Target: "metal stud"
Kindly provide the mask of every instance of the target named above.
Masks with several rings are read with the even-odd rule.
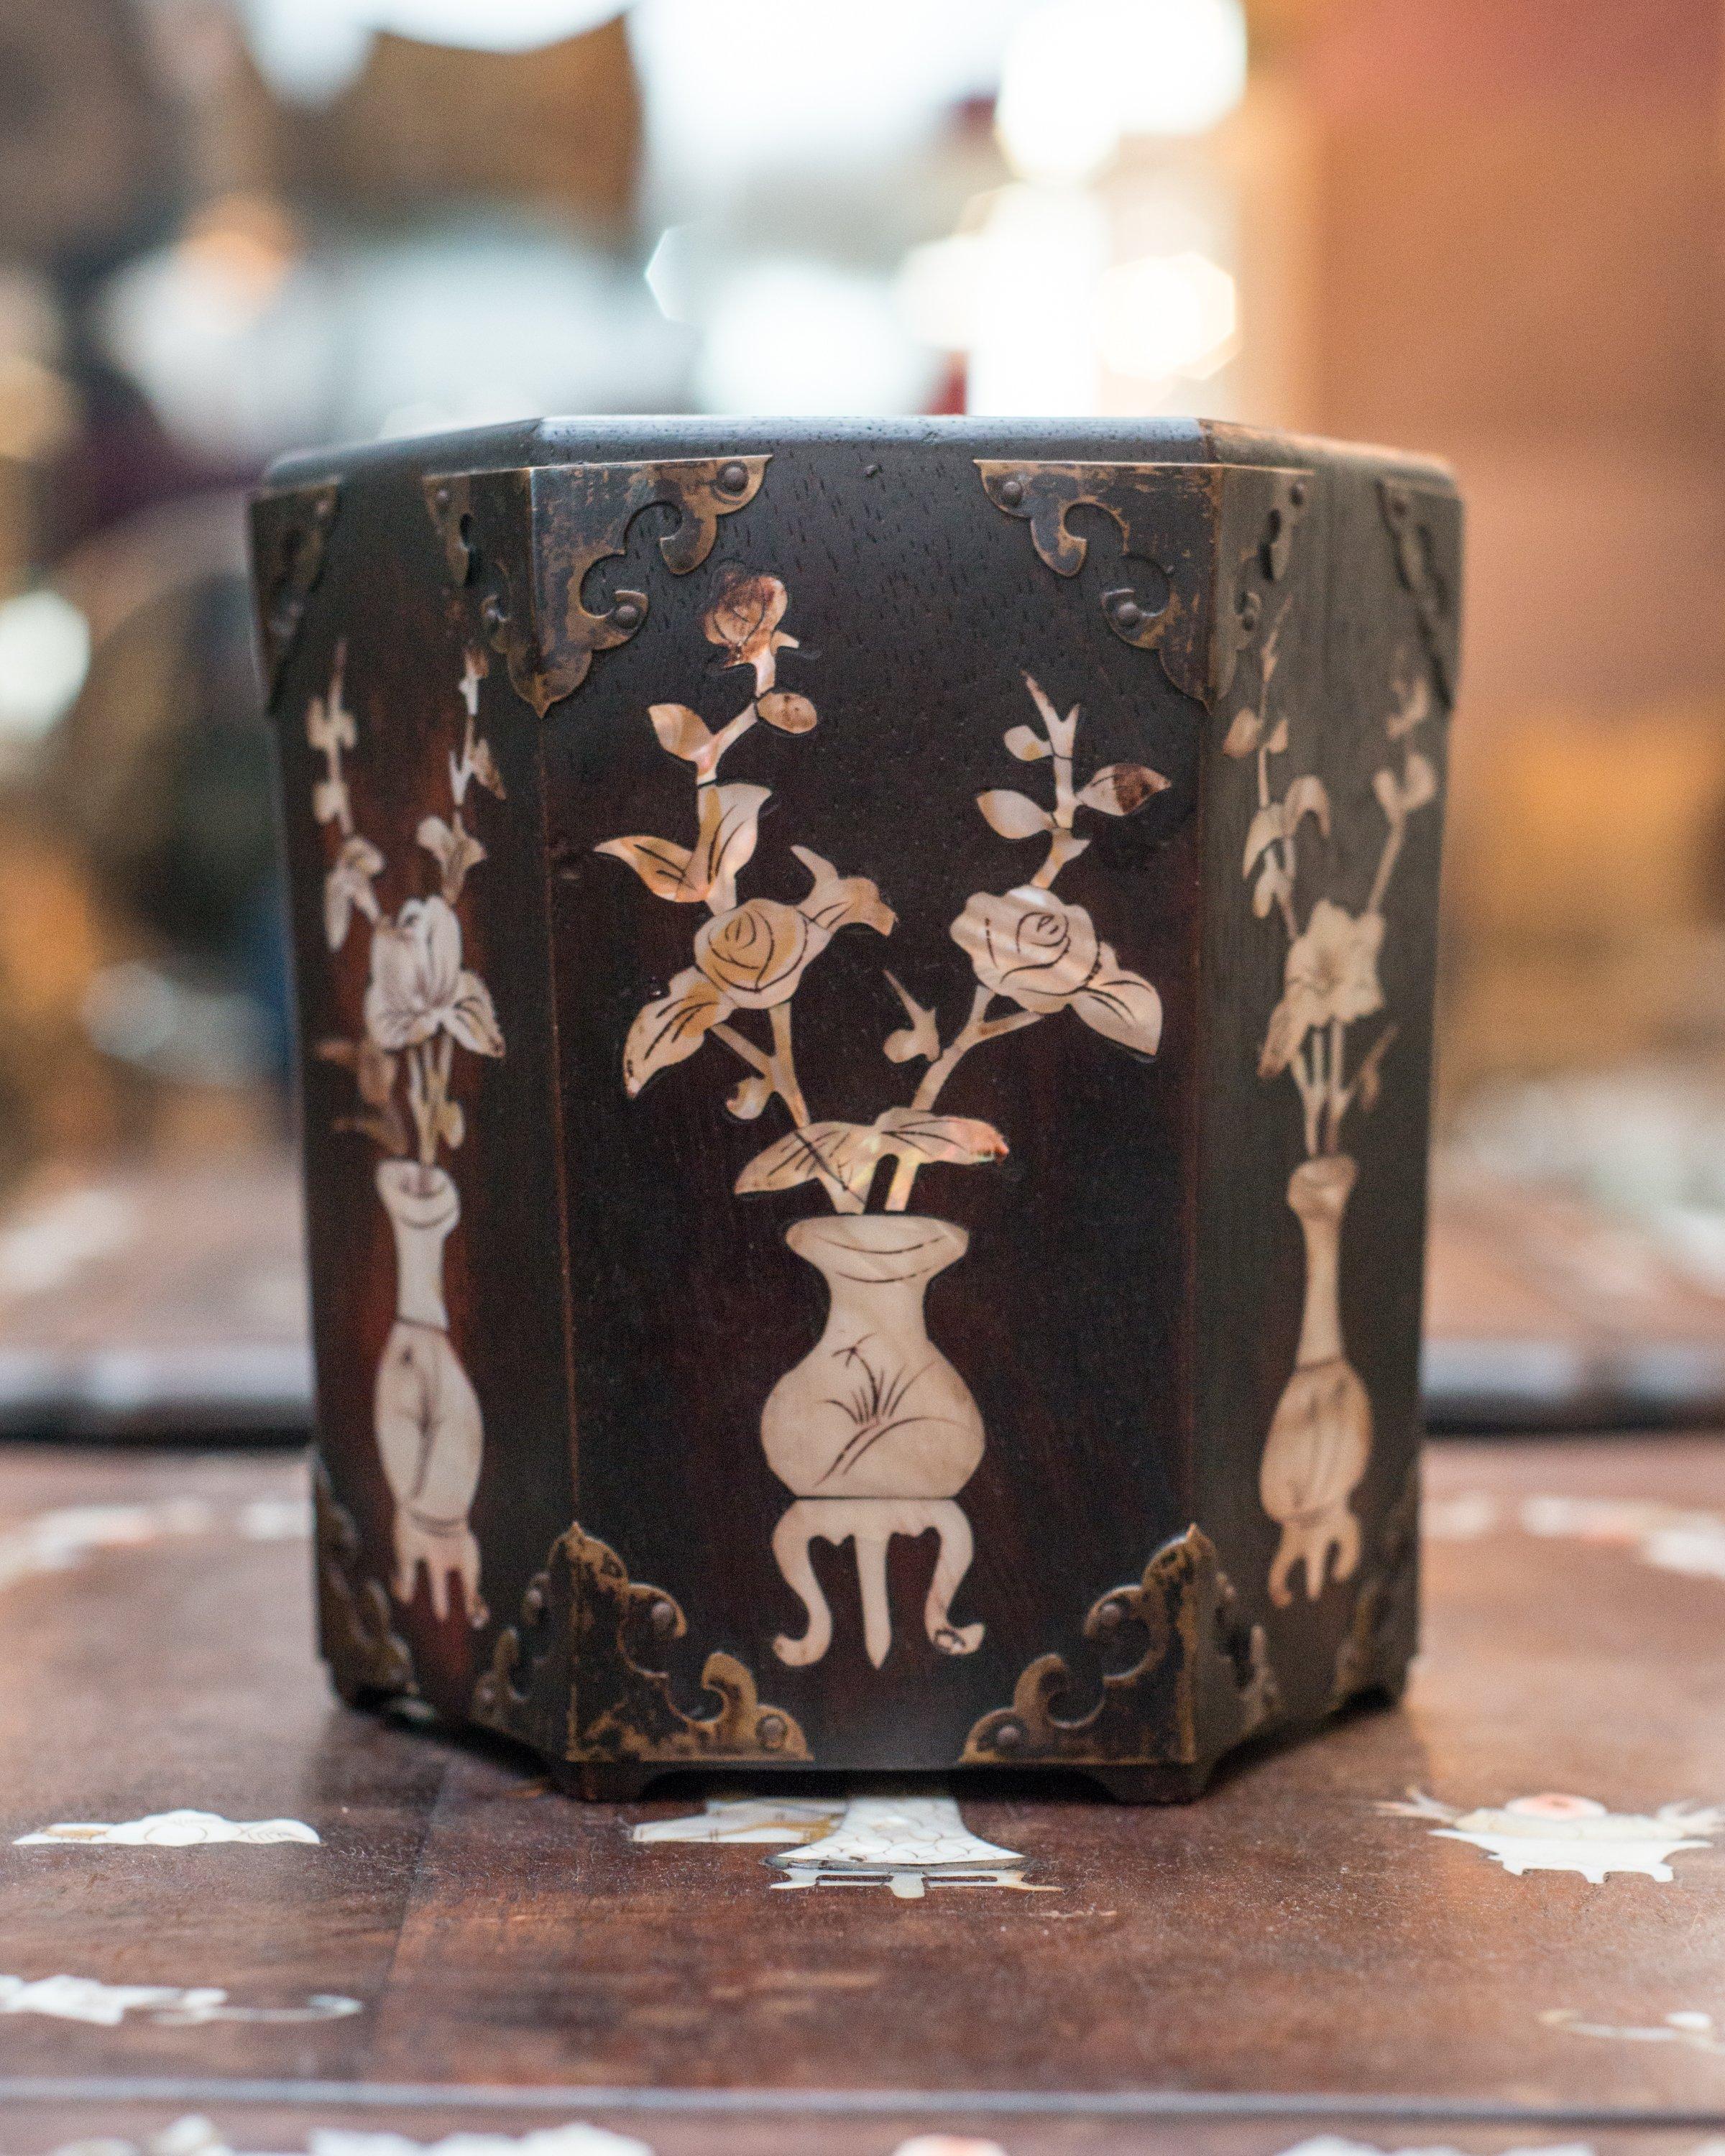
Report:
[[[734,495],[742,493],[747,486],[749,475],[747,466],[741,460],[730,460],[721,466],[716,475],[716,484],[721,491]]]

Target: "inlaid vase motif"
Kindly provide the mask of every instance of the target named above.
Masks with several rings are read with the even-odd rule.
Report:
[[[1373,1416],[1365,1386],[1347,1358],[1341,1328],[1339,1276],[1343,1224],[1358,1169],[1352,1158],[1336,1154],[1301,1163],[1291,1176],[1287,1199],[1303,1230],[1306,1272],[1304,1302],[1295,1368],[1277,1403],[1260,1465],[1259,1489],[1265,1510],[1283,1531],[1268,1578],[1271,1599],[1281,1605],[1291,1599],[1290,1577],[1303,1565],[1307,1594],[1313,1599],[1321,1592],[1332,1552],[1337,1578],[1350,1577],[1359,1561],[1360,1527],[1348,1502],[1364,1474],[1373,1445]]]
[[[982,1167],[1006,1155],[1007,1138],[989,1123],[936,1105],[963,1058],[981,1045],[1067,1010],[1104,1039],[1147,1058],[1159,1046],[1163,1007],[1153,984],[1120,964],[1086,908],[1055,893],[1055,880],[1091,844],[1079,816],[1132,816],[1168,783],[1147,766],[1118,762],[1075,778],[1077,706],[1062,715],[1034,680],[1024,678],[1040,723],[1005,728],[1004,747],[1021,763],[1050,765],[1051,806],[1008,788],[984,791],[975,805],[999,838],[1046,844],[1037,870],[1007,891],[973,893],[949,928],[974,978],[968,1015],[946,1037],[936,1012],[888,973],[907,1020],[880,1045],[889,1064],[926,1065],[907,1104],[885,1107],[867,1122],[813,1115],[797,1072],[793,1001],[835,935],[856,926],[890,937],[897,919],[869,877],[845,875],[808,845],[790,848],[809,884],[800,899],[739,895],[738,879],[755,857],[768,788],[721,782],[723,756],[759,724],[783,736],[807,736],[819,717],[809,697],[778,686],[779,657],[798,643],[783,627],[788,596],[778,578],[735,568],[721,576],[704,633],[752,683],[743,708],[716,727],[685,705],[655,704],[647,716],[662,749],[685,767],[695,793],[693,843],[643,833],[603,841],[597,851],[624,863],[658,898],[706,910],[691,937],[691,963],[637,1014],[623,1047],[623,1083],[630,1095],[713,1042],[745,1066],[726,1105],[736,1120],[752,1122],[777,1102],[791,1127],[741,1167],[735,1191],[757,1196],[814,1186],[831,1212],[793,1223],[786,1240],[826,1280],[829,1303],[822,1337],[764,1402],[759,1437],[769,1466],[793,1495],[771,1539],[781,1576],[804,1610],[805,1630],[774,1640],[779,1658],[798,1666],[820,1661],[834,1640],[833,1613],[814,1572],[810,1550],[819,1540],[855,1549],[866,1658],[880,1669],[894,1644],[886,1563],[894,1536],[938,1537],[922,1629],[937,1655],[964,1656],[982,1642],[984,1622],[957,1623],[950,1612],[973,1560],[973,1530],[957,1498],[985,1455],[986,1433],[968,1384],[928,1335],[922,1306],[929,1281],[967,1251],[965,1229],[908,1209],[917,1174],[928,1167]]]
[[[1343,1347],[1340,1293],[1343,1228],[1358,1165],[1341,1147],[1347,1117],[1374,1108],[1398,1026],[1385,1020],[1350,1065],[1349,1034],[1386,1009],[1379,967],[1388,932],[1384,905],[1413,816],[1438,799],[1438,769],[1413,739],[1435,711],[1430,680],[1410,655],[1404,654],[1394,705],[1383,722],[1391,758],[1373,773],[1372,790],[1385,831],[1365,903],[1354,913],[1326,891],[1301,911],[1301,894],[1320,868],[1317,850],[1332,844],[1332,799],[1322,778],[1306,772],[1276,790],[1271,766],[1290,751],[1291,719],[1274,706],[1279,642],[1287,601],[1261,640],[1257,705],[1238,711],[1222,744],[1226,755],[1255,764],[1256,806],[1247,830],[1243,868],[1257,918],[1277,921],[1287,940],[1281,994],[1271,1014],[1258,1062],[1260,1079],[1290,1078],[1299,1097],[1305,1158],[1292,1171],[1286,1197],[1303,1233],[1306,1281],[1296,1364],[1272,1414],[1260,1467],[1260,1501],[1282,1530],[1267,1580],[1271,1601],[1281,1607],[1293,1600],[1292,1573],[1301,1569],[1309,1600],[1358,1570],[1363,1537],[1351,1501],[1368,1469],[1374,1430],[1370,1399]]]
[[[483,1623],[479,1548],[468,1522],[483,1455],[483,1422],[476,1393],[450,1339],[443,1286],[443,1247],[459,1219],[459,1194],[447,1171],[395,1159],[379,1163],[376,1184],[394,1231],[398,1310],[376,1374],[373,1422],[378,1450],[394,1504],[395,1594],[403,1602],[413,1599],[418,1568],[424,1568],[435,1614],[441,1620],[449,1611],[451,1582],[459,1583],[470,1621]]]
[[[459,750],[447,755],[449,816],[425,815],[415,833],[432,888],[387,915],[376,888],[393,864],[357,828],[348,769],[359,742],[357,721],[344,700],[345,652],[339,650],[327,692],[310,702],[305,737],[324,767],[312,789],[312,815],[331,836],[322,897],[324,937],[332,957],[346,947],[357,922],[366,923],[367,973],[356,1037],[320,1040],[317,1055],[352,1072],[357,1101],[335,1127],[368,1139],[382,1152],[374,1185],[393,1229],[396,1276],[395,1315],[374,1375],[372,1428],[393,1507],[393,1594],[411,1602],[423,1573],[437,1620],[449,1616],[458,1592],[466,1623],[478,1628],[489,1616],[480,1590],[480,1553],[469,1520],[484,1460],[484,1420],[477,1394],[454,1341],[444,1290],[444,1247],[460,1221],[459,1191],[441,1158],[463,1146],[468,1118],[454,1092],[456,1052],[501,1059],[506,1048],[487,984],[465,961],[460,906],[468,876],[488,855],[463,816],[474,783],[501,800],[505,788],[475,720],[481,669],[470,654],[459,691],[465,714]]]

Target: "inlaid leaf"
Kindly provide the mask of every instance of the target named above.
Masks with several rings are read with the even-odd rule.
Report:
[[[417,841],[439,862],[442,896],[452,906],[459,901],[469,871],[488,857],[484,844],[465,829],[459,808],[454,814],[452,824],[434,815],[423,819],[416,831]]]
[[[624,1080],[627,1094],[637,1095],[653,1075],[696,1053],[707,1031],[719,1020],[724,1007],[718,990],[697,968],[691,968],[672,978],[666,995],[648,1004],[637,1014],[626,1040],[624,1055]]]
[[[775,690],[759,696],[756,707],[760,718],[781,732],[799,735],[814,728],[817,722],[817,711],[809,698],[793,692]]]
[[[1272,854],[1265,856],[1253,896],[1252,905],[1255,916],[1260,919],[1266,918],[1275,906],[1292,896],[1291,883],[1276,856]]]
[[[689,849],[657,837],[637,835],[606,841],[593,849],[597,853],[618,858],[628,864],[657,896],[680,902],[696,901],[703,894],[690,884],[688,872],[692,856]]]
[[[760,1116],[773,1097],[774,1089],[772,1082],[765,1075],[756,1073],[745,1076],[729,1096],[725,1104],[728,1113],[739,1121],[753,1121]]]
[[[1020,724],[1012,727],[1004,737],[1005,747],[1016,759],[1029,762],[1046,758],[1053,753],[1048,742],[1028,726]]]
[[[1398,706],[1386,721],[1386,731],[1391,739],[1402,739],[1428,718],[1431,711],[1431,687],[1423,671],[1398,687]]]
[[[1381,1068],[1384,1059],[1397,1034],[1399,1028],[1391,1023],[1375,1040],[1363,1057],[1353,1082],[1354,1093],[1363,1111],[1370,1111],[1377,1104],[1381,1094]]]
[[[1330,805],[1327,793],[1321,779],[1309,773],[1294,780],[1285,796],[1284,807],[1286,834],[1292,836],[1301,819],[1308,814],[1315,818],[1326,838],[1330,834]]]
[[[714,912],[727,911],[736,904],[736,878],[757,850],[760,811],[770,796],[770,789],[752,784],[705,784],[698,791],[700,829],[688,872],[695,897],[705,898]]]
[[[1402,790],[1402,801],[1404,810],[1410,812],[1428,804],[1436,797],[1438,788],[1436,771],[1430,759],[1422,752],[1415,751],[1409,753],[1405,760]]]
[[[1259,1064],[1260,1079],[1271,1079],[1287,1069],[1299,1050],[1310,1025],[1311,998],[1286,993],[1272,1012]]]
[[[1131,815],[1171,783],[1165,776],[1149,767],[1132,762],[1110,765],[1096,772],[1076,797],[1080,803],[1119,818]]]
[[[1163,1008],[1158,992],[1147,980],[1119,965],[1111,947],[1104,942],[1101,947],[1097,969],[1069,1006],[1086,1026],[1105,1037],[1142,1055],[1154,1055],[1159,1046],[1163,1024]]]
[[[872,1177],[880,1156],[875,1133],[871,1127],[829,1120],[795,1128],[746,1163],[733,1187],[740,1195],[787,1189],[827,1174],[855,1195],[860,1175],[865,1188]]]
[[[477,1054],[500,1059],[505,1053],[505,1041],[496,1019],[490,992],[482,979],[470,969],[459,973],[454,994],[448,1008],[445,1021],[449,1030],[463,1046]]]
[[[1009,1148],[998,1129],[983,1120],[908,1107],[886,1109],[875,1125],[885,1142],[881,1149],[922,1163],[974,1165],[1004,1158]]]
[[[978,806],[986,821],[997,834],[1011,840],[1029,838],[1054,829],[1052,815],[1027,797],[1010,789],[993,789],[977,796]]]
[[[505,785],[487,741],[484,737],[475,737],[468,760],[474,775],[483,787],[500,800],[507,798]]]
[[[885,976],[903,1004],[910,1022],[908,1025],[890,1034],[883,1045],[883,1052],[889,1060],[900,1064],[917,1058],[932,1060],[941,1053],[941,1045],[934,1010],[922,1005],[890,971]]]
[[[665,703],[652,706],[648,715],[661,747],[673,756],[690,762],[697,761],[713,740],[711,729],[695,711],[680,704]]]
[[[1250,710],[1243,708],[1235,714],[1223,743],[1224,752],[1231,757],[1242,758],[1254,752],[1260,745],[1263,732],[1263,721],[1260,715]]]
[[[1287,829],[1282,803],[1273,802],[1255,812],[1245,840],[1243,875],[1250,875],[1259,858],[1266,850],[1283,839]]]
[[[796,845],[790,850],[812,877],[812,889],[799,903],[797,910],[829,936],[851,924],[866,925],[884,935],[891,933],[896,925],[896,916],[883,900],[876,885],[870,878],[839,876],[834,865],[806,846]]]

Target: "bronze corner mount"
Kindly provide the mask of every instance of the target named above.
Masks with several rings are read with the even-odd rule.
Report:
[[[1055,1711],[1075,1686],[1072,1671],[1062,1656],[1047,1653],[1029,1665],[1016,1682],[1012,1705],[982,1717],[967,1738],[961,1764],[1055,1763],[1078,1768],[1153,1767],[1204,1768],[1235,1744],[1266,1726],[1278,1710],[1279,1698],[1263,1627],[1245,1622],[1209,1537],[1194,1525],[1155,1552],[1139,1581],[1116,1588],[1096,1601],[1085,1620],[1083,1635],[1106,1655],[1110,1645],[1134,1640],[1136,1652],[1126,1666],[1103,1671],[1099,1699],[1088,1712],[1066,1717]]]
[[[762,1699],[753,1674],[736,1656],[716,1650],[708,1654],[701,1672],[701,1689],[719,1702],[711,1712],[685,1709],[676,1702],[669,1674],[651,1666],[652,1641],[666,1645],[687,1635],[687,1622],[678,1602],[660,1589],[631,1581],[622,1561],[609,1547],[572,1523],[553,1547],[546,1566],[526,1589],[518,1623],[502,1632],[473,1695],[472,1717],[488,1727],[581,1763],[809,1762],[809,1743],[794,1717]]]
[[[514,689],[541,718],[585,681],[595,654],[616,648],[636,634],[647,618],[650,599],[644,590],[619,589],[603,610],[590,610],[581,596],[589,572],[602,561],[623,555],[633,522],[649,509],[670,511],[671,521],[658,538],[660,558],[672,575],[687,575],[707,560],[721,519],[747,507],[761,490],[769,455],[761,454],[634,463],[567,464],[427,475],[421,483],[426,507],[443,545],[449,579],[459,589],[474,588],[483,634],[505,658]]]

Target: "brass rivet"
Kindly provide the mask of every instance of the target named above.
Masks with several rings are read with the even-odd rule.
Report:
[[[612,618],[617,626],[626,629],[631,629],[638,625],[642,617],[640,606],[633,599],[624,599],[614,608]]]
[[[1115,609],[1115,620],[1122,627],[1129,629],[1137,627],[1143,619],[1143,608],[1132,598],[1126,598],[1118,602]]]
[[[766,1713],[760,1717],[757,1725],[757,1736],[763,1748],[772,1750],[778,1748],[785,1741],[788,1732],[784,1718],[777,1713]]]
[[[649,1620],[655,1631],[662,1635],[670,1635],[676,1630],[677,1612],[675,1605],[668,1597],[661,1596],[654,1601],[649,1612]]]
[[[1296,508],[1303,507],[1307,498],[1307,487],[1305,480],[1296,480],[1291,485],[1289,499]]]
[[[1097,1613],[1097,1623],[1099,1629],[1110,1631],[1117,1630],[1123,1620],[1124,1613],[1120,1604],[1111,1599],[1102,1603]]]
[[[495,629],[501,629],[507,624],[509,619],[508,610],[499,596],[493,594],[487,597],[482,606],[482,617],[488,625]]]
[[[1016,476],[1008,478],[1000,484],[999,497],[1004,505],[1012,507],[1019,506],[1024,499],[1024,487],[1023,480]]]
[[[537,1583],[529,1585],[523,1597],[523,1614],[531,1621],[536,1620],[545,1608],[545,1594]]]
[[[1011,1750],[1018,1748],[1024,1740],[1024,1732],[1021,1724],[1015,1720],[1007,1720],[999,1725],[994,1734],[994,1744],[999,1750]]]
[[[747,466],[740,460],[732,460],[721,466],[716,475],[716,485],[723,492],[739,495],[747,486],[749,476]]]
[[[452,499],[451,490],[446,484],[437,487],[434,496],[438,507],[446,509],[449,506]]]

